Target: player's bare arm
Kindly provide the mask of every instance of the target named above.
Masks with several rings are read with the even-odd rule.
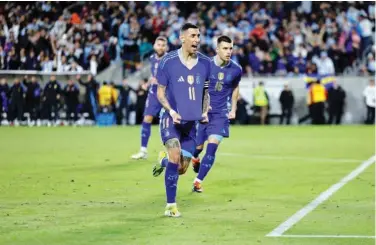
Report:
[[[210,108],[210,97],[208,88],[205,88],[204,92],[203,105],[203,120],[200,122],[205,123],[209,122],[208,121],[208,115],[207,115]]]
[[[237,103],[239,95],[239,85],[237,85],[234,89],[232,93],[232,102],[231,111],[229,113],[229,119],[235,119],[236,115],[237,105]]]
[[[181,116],[175,111],[172,109],[166,97],[166,93],[165,95],[166,90],[166,86],[159,84],[158,87],[157,91],[157,95],[158,99],[161,104],[165,109],[165,110],[169,112],[170,116],[173,118],[173,122],[179,124],[181,120]]]

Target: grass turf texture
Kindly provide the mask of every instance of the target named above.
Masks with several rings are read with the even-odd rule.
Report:
[[[0,128],[0,244],[92,245],[143,244],[170,245],[229,244],[303,245],[316,244],[374,244],[375,239],[304,238],[266,237],[264,236],[328,188],[353,170],[362,162],[374,154],[374,128],[365,126],[315,127],[305,126],[301,127],[232,127],[230,139],[225,139],[219,149],[215,164],[204,183],[204,194],[191,193],[191,185],[195,176],[191,168],[179,180],[177,202],[183,217],[176,219],[163,217],[165,202],[164,177],[152,178],[152,168],[158,153],[162,148],[157,127],[153,127],[149,148],[149,159],[145,161],[132,161],[129,156],[139,149],[139,127],[107,128]],[[346,185],[284,234],[337,235],[374,235],[375,225],[374,205],[375,195],[375,169],[373,164],[355,179]]]

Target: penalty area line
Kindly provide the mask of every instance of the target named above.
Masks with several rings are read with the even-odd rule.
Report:
[[[318,197],[298,211],[272,231],[265,236],[269,237],[279,237],[297,223],[304,217],[319,206],[322,203],[328,199],[341,188],[350,181],[356,177],[360,174],[375,162],[375,156],[373,156],[368,159],[360,164],[359,166],[338,182],[333,185],[328,189],[320,194]]]
[[[296,235],[291,234],[287,235],[282,235],[278,237],[296,238],[350,238],[371,239],[375,239],[376,237],[376,236],[357,235]]]

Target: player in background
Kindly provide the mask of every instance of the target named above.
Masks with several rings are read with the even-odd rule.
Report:
[[[196,144],[197,142],[197,146],[192,159],[192,163],[194,170],[198,174],[193,183],[193,192],[201,192],[203,191],[201,183],[207,175],[214,163],[217,148],[224,137],[229,137],[229,119],[235,119],[237,106],[237,102],[239,94],[239,84],[242,74],[242,68],[231,59],[233,48],[233,41],[227,36],[220,36],[217,40],[216,56],[211,59],[211,63],[209,85],[210,105],[211,109],[208,114],[209,122],[208,124],[198,124]],[[205,140],[208,141],[205,154],[201,163],[198,157],[203,149]],[[228,104],[231,104],[230,112]]]
[[[165,184],[167,200],[165,211],[165,216],[176,217],[180,216],[176,203],[176,196],[179,174],[184,173],[190,161],[195,148],[196,126],[197,121],[207,122],[207,114],[209,106],[209,96],[206,87],[209,76],[210,68],[210,59],[197,51],[200,41],[200,33],[198,27],[189,23],[185,23],[182,27],[180,31],[181,48],[171,52],[163,58],[158,69],[157,77],[158,83],[158,98],[165,110],[160,120],[160,131],[162,140],[167,150],[168,156],[161,159],[161,163],[158,169],[158,173],[162,172],[165,166]]]
[[[167,42],[167,38],[160,36],[155,40],[154,47],[155,53],[150,57],[151,67],[151,73],[152,75],[148,82],[150,86],[145,106],[144,113],[144,117],[141,128],[141,147],[139,152],[131,156],[132,159],[147,159],[147,147],[148,143],[151,133],[151,125],[153,120],[159,113],[162,107],[158,100],[157,95],[157,88],[158,86],[156,78],[158,67],[160,62],[165,55],[168,47]]]

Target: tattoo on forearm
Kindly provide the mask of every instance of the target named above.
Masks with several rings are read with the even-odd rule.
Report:
[[[171,108],[171,106],[170,106],[168,101],[167,100],[165,93],[166,86],[160,85],[158,85],[158,89],[157,94],[158,99],[161,104],[166,110],[170,110]]]
[[[165,146],[167,150],[175,148],[180,148],[180,143],[178,139],[176,138],[171,138],[173,139],[169,139],[165,144]]]
[[[205,91],[203,105],[203,111],[204,113],[208,112],[210,103],[210,98],[209,93],[207,88]]]

